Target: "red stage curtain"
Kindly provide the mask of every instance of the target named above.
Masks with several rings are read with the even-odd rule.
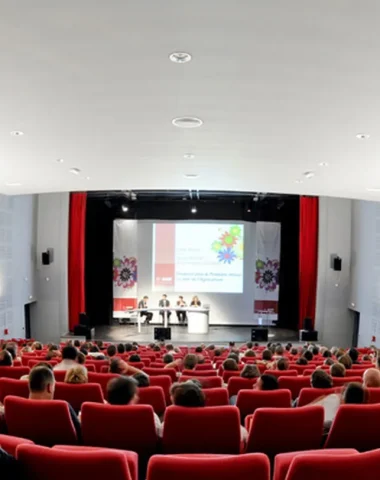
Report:
[[[319,218],[318,211],[319,201],[317,197],[300,197],[300,218],[299,241],[299,329],[303,329],[303,320],[307,317],[312,319],[314,329],[316,304],[317,279],[318,257],[318,230]]]
[[[69,312],[69,331],[73,331],[75,325],[79,323],[79,313],[85,312],[85,231],[86,207],[87,193],[70,193],[69,229],[68,268],[68,290]]]

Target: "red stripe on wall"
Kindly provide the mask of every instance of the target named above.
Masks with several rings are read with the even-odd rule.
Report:
[[[68,270],[68,292],[69,314],[69,331],[73,331],[75,325],[79,324],[79,313],[84,312],[85,308],[85,235],[86,209],[87,193],[70,193],[70,199],[69,222]]]
[[[156,224],[155,231],[155,263],[154,270],[155,286],[174,286],[175,280],[175,224]]]
[[[127,309],[133,309],[137,308],[137,298],[114,298],[113,306],[113,310],[116,311],[124,311]]]
[[[261,311],[265,310],[265,311],[269,310],[273,310],[273,313],[277,314],[278,312],[278,301],[266,300],[255,300],[254,305],[254,313],[261,313]]]

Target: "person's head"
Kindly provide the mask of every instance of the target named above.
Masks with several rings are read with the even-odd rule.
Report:
[[[107,355],[108,357],[112,357],[116,355],[117,351],[116,347],[114,347],[116,346],[112,344],[107,347]]]
[[[120,342],[117,346],[117,353],[120,354],[124,354],[125,352],[125,348],[123,344],[121,343]]]
[[[132,349],[133,345],[130,343],[126,343],[125,346],[125,352],[129,352],[133,350]]]
[[[159,352],[161,351],[161,347],[160,346],[156,344],[155,346],[154,344],[153,351],[155,352]]]
[[[350,348],[350,349],[348,353],[353,363],[356,363],[358,361],[359,355],[359,351],[354,348]]]
[[[191,381],[186,382],[173,384],[170,392],[172,403],[175,405],[185,407],[205,407],[205,397],[203,392],[196,383]]]
[[[374,368],[369,368],[364,372],[363,379],[363,384],[366,388],[375,387],[380,387],[380,372],[378,369]]]
[[[99,348],[100,350],[103,346],[103,342],[102,340],[99,340],[95,341],[95,343]]]
[[[39,342],[34,342],[32,345],[32,350],[42,350],[42,344]]]
[[[239,363],[239,355],[235,353],[230,353],[227,358],[235,360],[236,363]]]
[[[247,351],[246,349],[244,356],[247,357],[256,357],[256,353],[253,350],[249,349]]]
[[[174,361],[174,357],[170,354],[168,353],[163,356],[163,360],[164,364],[169,364],[173,362]]]
[[[256,378],[260,376],[260,372],[257,366],[255,365],[250,364],[246,364],[240,374],[241,377],[246,378]]]
[[[196,355],[194,354],[187,354],[184,359],[183,364],[183,368],[187,370],[193,370],[197,364],[198,363],[198,359]]]
[[[267,374],[263,374],[258,380],[254,388],[258,390],[267,391],[273,390],[277,390],[279,387],[278,380],[275,376]]]
[[[292,350],[292,345],[293,344],[289,343],[285,346],[286,351],[290,352],[291,348]]]
[[[229,343],[229,347],[232,348],[236,347],[235,346],[235,342],[234,341],[230,341]]]
[[[312,360],[313,358],[313,354],[310,350],[306,350],[303,354],[303,356],[308,362]]]
[[[272,354],[271,350],[267,349],[263,351],[262,355],[262,359],[266,361],[271,361],[272,359],[273,354]]]
[[[367,354],[366,354],[362,356],[362,360],[365,361],[370,361],[371,359],[371,357]]]
[[[112,405],[127,405],[136,404],[138,401],[138,385],[136,379],[129,377],[121,376],[118,378],[111,379],[107,385],[107,391],[108,403]]]
[[[214,357],[216,357],[221,356],[221,352],[222,353],[220,349],[215,349],[214,353]]]
[[[165,294],[163,294],[162,297],[163,300],[166,300],[167,299],[167,295]]]
[[[344,365],[346,369],[351,369],[352,365],[352,360],[350,356],[348,355],[344,355],[339,358],[338,362]]]
[[[0,366],[12,366],[13,364],[13,360],[11,355],[9,351],[7,350],[2,350],[0,353]]]
[[[97,345],[93,345],[90,349],[90,352],[93,353],[99,353],[100,351],[99,347]]]
[[[75,340],[74,341],[74,345],[76,348],[80,348],[81,345],[79,340],[77,339]]]
[[[339,349],[337,348],[339,347],[333,346],[330,350],[330,351],[333,357],[334,356],[335,356]]]
[[[282,356],[284,352],[284,349],[282,345],[277,345],[279,346],[276,346],[275,350],[275,354],[279,356]]]
[[[289,361],[287,358],[283,357],[281,357],[276,363],[277,369],[280,370],[288,370],[289,368]]]
[[[327,350],[325,350],[322,355],[324,359],[325,358],[331,358],[332,356],[332,355],[331,351]]]
[[[54,375],[52,369],[45,367],[36,367],[31,370],[29,376],[29,399],[37,399],[52,400],[54,397],[55,384],[55,380]]]
[[[146,294],[143,298],[144,301],[147,301],[149,298]]]
[[[252,349],[253,347],[253,342],[249,341],[251,342],[247,342],[246,345],[247,349]]]
[[[337,356],[335,357],[339,359],[342,356],[346,354],[345,350],[343,348],[339,348],[336,353],[335,355]]]
[[[74,346],[68,345],[70,346],[65,346],[62,351],[62,359],[65,360],[71,360],[75,361],[77,356],[77,350]]]
[[[296,347],[292,347],[290,350],[290,354],[293,355],[297,355],[298,353],[297,349]]]
[[[133,377],[137,383],[138,387],[149,387],[150,385],[150,380],[149,376],[141,372],[133,374]]]
[[[179,300],[183,301],[183,298],[185,297],[182,296],[177,297],[179,298]]]
[[[346,369],[343,364],[337,362],[337,363],[332,364],[330,368],[330,375],[333,377],[345,377],[346,375]]]
[[[311,376],[311,385],[313,388],[317,388],[322,389],[330,388],[333,386],[333,382],[331,376],[325,371],[321,369],[317,369],[319,370],[314,370],[314,371]]]
[[[227,358],[223,363],[223,369],[226,371],[238,371],[238,365],[236,361],[232,358]]]
[[[109,373],[122,374],[126,371],[127,367],[127,364],[121,359],[116,357],[111,360],[109,369]]]
[[[346,385],[343,389],[341,402],[344,404],[363,404],[367,403],[368,399],[367,392],[363,386],[359,383],[353,382]]]
[[[141,360],[140,356],[137,354],[132,354],[129,358],[129,362],[140,362]]]
[[[330,357],[329,357],[324,361],[324,365],[330,366],[334,364],[335,363],[333,359]]]
[[[6,348],[5,348],[11,355],[13,360],[15,360],[17,356],[17,345],[15,344],[16,343],[10,342],[6,344]]]
[[[84,364],[86,360],[86,356],[81,352],[78,352],[76,359],[76,360],[79,365],[83,365]]]
[[[65,383],[76,384],[83,384],[88,383],[88,379],[86,370],[83,366],[79,365],[77,366],[69,369],[66,373],[64,381]]]
[[[195,353],[202,353],[203,350],[201,346],[197,346],[195,349]]]
[[[167,344],[166,347],[167,352],[170,352],[174,351],[174,347],[173,344]]]
[[[296,364],[301,365],[308,365],[308,360],[304,357],[300,357],[296,360]]]
[[[319,347],[314,345],[312,349],[313,356],[314,355],[318,355],[319,353]]]

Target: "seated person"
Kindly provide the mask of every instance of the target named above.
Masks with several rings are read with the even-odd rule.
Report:
[[[111,405],[132,405],[137,404],[139,400],[138,391],[138,386],[137,382],[134,378],[121,376],[122,377],[111,379],[108,383],[107,387],[107,391],[108,403]],[[157,414],[154,412],[154,419],[156,432],[159,437],[161,430],[161,422]]]
[[[197,355],[193,354],[187,354],[184,359],[183,362],[183,369],[188,370],[194,370],[198,362],[198,358]]]
[[[354,348],[350,348],[350,350],[348,352],[348,356],[350,357],[353,364],[357,364],[361,362],[358,361],[359,355],[359,351]]]
[[[163,360],[164,364],[169,364],[174,362],[174,356],[168,353],[163,356]]]
[[[3,350],[1,351],[0,352],[0,366],[7,366],[11,367],[13,364],[13,360],[11,355],[8,350]]]
[[[258,363],[266,365],[269,369],[273,364],[272,357],[273,357],[273,353],[268,349],[267,349],[263,351],[262,356],[262,360],[258,362]]]
[[[269,374],[263,374],[258,380],[254,386],[253,388],[257,390],[266,391],[278,390],[279,389],[279,385],[277,377],[274,376]]]
[[[352,361],[349,355],[343,355],[339,357],[338,362],[344,365],[346,369],[351,369],[352,367]]]
[[[148,296],[145,295],[142,300],[139,301],[138,305],[138,309],[142,309],[140,311],[140,315],[141,317],[145,317],[145,324],[149,324],[153,317],[153,313],[148,311]]]
[[[177,318],[179,323],[183,325],[184,325],[187,319],[187,312],[185,311],[177,310]],[[179,296],[176,304],[178,308],[179,307],[185,307],[187,306],[183,296]]]
[[[330,369],[330,373],[331,377],[337,377],[341,378],[346,376],[346,369],[343,364],[339,363],[335,363],[331,365]]]
[[[117,349],[115,345],[112,344],[107,347],[107,356],[110,358],[114,357],[117,353]]]
[[[244,378],[256,378],[260,377],[260,372],[257,366],[255,365],[250,364],[246,364],[240,374],[241,377]]]
[[[193,297],[190,304],[191,307],[200,307],[201,305],[201,303],[198,297],[199,296],[193,296]]]
[[[283,357],[282,357],[277,360],[276,365],[277,370],[282,370],[280,371],[289,370],[289,361],[287,358]]]
[[[129,358],[129,362],[134,363],[132,362],[138,363],[136,362],[141,362],[141,357],[137,354],[132,354]]]
[[[380,372],[378,369],[374,368],[370,368],[365,371],[363,377],[363,386],[366,388],[379,388],[380,386]]]
[[[239,369],[238,365],[235,359],[231,358],[227,358],[223,363],[223,370],[226,371],[238,371]]]
[[[62,361],[58,364],[53,367],[54,371],[66,371],[73,367],[76,367],[78,364],[76,360],[77,360],[78,351],[77,350],[74,346],[65,346],[62,351]]]
[[[68,370],[67,370],[64,381],[65,383],[74,384],[83,384],[88,383],[87,369],[85,369],[82,365],[78,365]]]
[[[247,349],[244,353],[243,357],[256,357],[256,353],[251,349]]]
[[[137,373],[142,373],[141,370],[134,367],[128,364],[124,361],[118,357],[114,357],[111,361],[109,369],[109,373],[114,373],[122,375],[133,375]]]
[[[170,302],[167,298],[167,294],[163,294],[161,299],[159,301],[159,307],[163,308],[167,308],[170,307]],[[162,316],[162,321],[164,324],[165,317],[165,313],[167,316],[168,324],[170,321],[171,311],[169,310],[160,310],[159,314]]]
[[[136,373],[132,376],[135,380],[136,381],[139,388],[144,387],[149,387],[150,385],[150,377],[146,374],[142,372],[138,372],[140,373]]]

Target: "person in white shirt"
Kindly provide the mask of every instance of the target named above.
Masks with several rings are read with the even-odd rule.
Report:
[[[73,346],[67,346],[63,348],[62,353],[62,361],[58,364],[54,366],[54,371],[66,371],[74,367],[78,366],[78,364],[76,360],[77,358],[78,353],[77,349]],[[87,368],[86,370],[85,368],[86,372],[87,374]]]

